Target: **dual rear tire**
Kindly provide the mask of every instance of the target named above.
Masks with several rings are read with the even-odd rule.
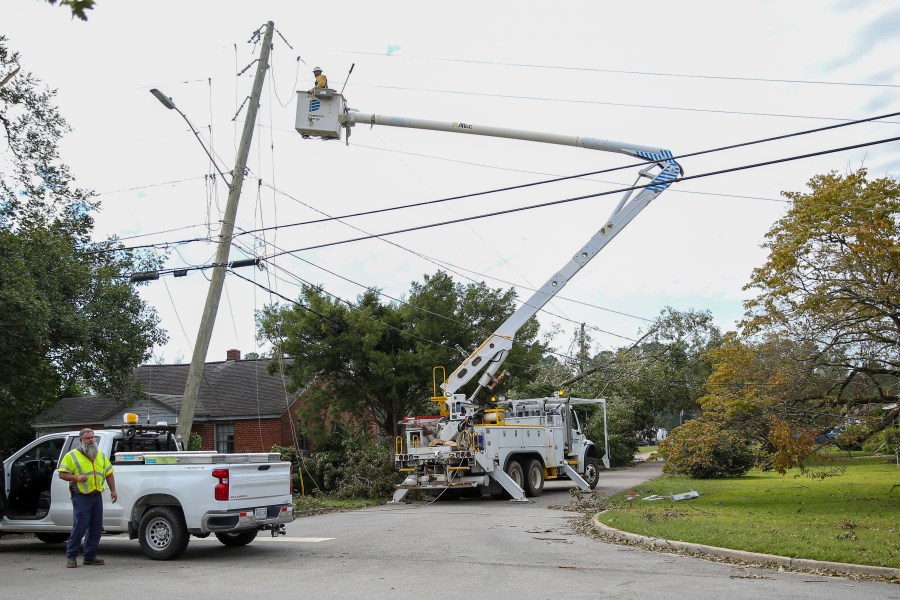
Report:
[[[525,459],[523,469],[523,463],[517,460],[511,460],[505,469],[506,473],[519,487],[523,489],[527,497],[537,497],[541,495],[544,487],[544,467],[540,460],[536,459]],[[504,491],[496,493],[491,493],[493,497],[498,499],[511,497]]]

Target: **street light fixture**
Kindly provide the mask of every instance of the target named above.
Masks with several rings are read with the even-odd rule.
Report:
[[[168,109],[177,109],[172,99],[164,94],[158,89],[155,88],[150,90],[151,94],[152,94]]]
[[[189,126],[191,130],[201,145],[222,179],[229,188],[231,187],[231,182],[228,180],[220,169],[212,154],[203,141],[199,133],[184,113],[175,105],[173,100],[158,89],[154,88],[150,90],[151,94],[159,100],[162,105],[168,109],[177,111]]]

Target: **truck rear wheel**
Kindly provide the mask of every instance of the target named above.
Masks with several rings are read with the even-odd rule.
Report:
[[[599,470],[596,458],[592,457],[586,457],[584,464],[584,473],[582,477],[589,486],[592,491],[595,488],[599,480]]]
[[[155,506],[145,512],[141,520],[139,530],[139,540],[140,546],[145,555],[154,560],[170,560],[178,557],[185,551],[188,544],[190,535],[187,529],[182,513],[178,508],[167,506]]]
[[[541,495],[544,487],[544,469],[542,463],[536,459],[532,459],[526,464],[525,471],[525,482],[524,490],[527,496],[532,497],[537,497]]]
[[[252,542],[257,536],[258,530],[254,529],[241,531],[217,533],[215,534],[218,540],[223,544],[230,547],[237,547],[244,546]]]
[[[518,461],[513,460],[508,463],[506,470],[507,475],[521,488],[525,488],[525,479],[524,472],[521,465]]]

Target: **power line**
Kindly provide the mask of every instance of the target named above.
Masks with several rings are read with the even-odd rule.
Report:
[[[565,177],[556,173],[545,172],[513,168],[455,159],[419,153],[398,150],[391,148],[378,147],[355,143],[354,147],[378,151],[405,155],[459,164],[503,171],[536,175],[547,177]],[[716,192],[705,192],[690,190],[670,190],[675,193],[691,194],[764,201],[789,204],[790,201],[778,198],[773,198]],[[592,179],[583,176],[583,181],[596,182],[615,185],[623,185],[619,182]]]
[[[267,259],[289,253],[298,252],[334,246],[354,242],[448,225],[557,205],[624,192],[643,189],[656,184],[651,183],[632,186],[609,191],[557,200],[521,207],[497,211],[395,230],[387,232],[314,245],[298,249],[273,254],[262,258]],[[900,140],[900,136],[883,139],[788,157],[708,172],[696,175],[680,177],[677,181],[685,181],[778,164],[808,158],[892,142]]]
[[[440,347],[455,353],[460,350],[455,347],[450,347],[444,344],[427,339],[395,326],[391,325],[380,319],[361,312],[362,316],[368,320],[378,323],[391,330],[433,346]],[[316,312],[301,303],[290,299],[260,284],[245,277],[237,275],[241,278],[301,308],[335,324],[339,327],[343,327],[340,323]],[[352,303],[326,290],[321,286],[314,285],[281,266],[275,267],[311,288],[317,289],[331,298],[352,308]],[[571,359],[572,357],[544,348],[544,352]],[[460,323],[449,317],[435,313],[430,314],[455,322]],[[510,363],[510,365],[526,369],[530,368],[521,364]],[[351,282],[357,285],[362,285],[355,282]]]
[[[378,234],[369,234],[364,236],[319,244],[291,250],[283,250],[259,258],[268,261],[279,256],[377,238],[475,220],[563,204],[588,199],[643,189],[655,184],[651,183],[632,186],[598,193],[573,197],[520,207],[410,227]],[[900,136],[797,155],[703,173],[697,175],[680,177],[677,181],[685,181],[767,166],[876,145],[900,140]],[[187,269],[190,270],[212,268],[219,265],[211,264]],[[158,271],[162,275],[175,269]],[[252,230],[243,233],[254,233]]]
[[[562,103],[597,105],[652,109],[737,115],[787,118],[852,122],[852,119],[839,117],[776,113],[765,113],[745,111],[734,111],[719,109],[708,109],[655,105],[601,101],[554,97],[527,96],[504,94],[495,94],[470,90],[462,91],[378,85],[354,84],[355,86],[360,87],[445,94],[451,94],[508,99],[529,100]],[[883,123],[900,124],[896,121],[877,121]]]
[[[373,286],[363,284],[296,255],[292,254],[294,258],[352,284],[367,290],[372,290],[377,294],[392,301],[409,306],[416,310],[460,325],[469,326],[470,324],[459,321],[452,317],[431,311],[401,299],[396,298],[377,289]],[[285,272],[308,286],[317,287],[281,266],[272,263],[272,266]],[[592,329],[616,337],[633,341],[632,338],[604,330],[596,326],[586,325]],[[546,314],[577,324],[575,320],[553,313],[545,309],[540,310]],[[549,350],[547,352],[571,359],[572,357]],[[482,328],[478,331],[486,335],[492,332]],[[278,248],[274,244],[270,244],[275,248]],[[479,283],[469,278],[474,283]],[[350,303],[342,299],[343,302]]]
[[[144,237],[148,237],[153,235],[157,235],[201,227],[206,227],[208,223],[198,223],[200,224],[191,225],[177,228],[154,232],[123,237],[115,237],[116,241],[120,241]],[[124,250],[129,248],[121,248]]]
[[[580,67],[561,65],[547,65],[528,63],[512,63],[504,62],[407,55],[390,55],[383,53],[346,50],[339,50],[339,52],[352,54],[380,56],[394,58],[474,64],[528,68],[577,71],[661,77],[740,81],[745,82],[757,82],[817,85],[840,86],[900,88],[900,85],[872,83],[816,80],[786,79],[695,74],[609,69],[590,67]]]
[[[140,190],[169,185],[173,185],[200,179],[205,179],[206,175],[202,176],[198,176],[187,178],[145,185],[103,192],[98,192],[94,195],[100,196]]]
[[[581,178],[588,176],[641,167],[648,163],[643,162],[539,181],[498,188],[444,198],[352,213],[335,217],[329,217],[282,225],[271,226],[269,229],[283,228],[306,225],[371,215],[471,198],[496,193],[516,190]],[[817,133],[873,121],[884,118],[900,115],[900,111],[883,115],[861,119],[853,121],[785,134],[698,151],[673,156],[670,160],[676,160],[776,141]],[[679,181],[698,178],[681,176]],[[263,229],[245,231],[244,233],[256,233]],[[268,184],[263,183],[275,191],[284,194]]]
[[[276,225],[243,231],[237,235],[251,234],[271,230],[326,222],[425,206],[496,193],[520,189],[575,179],[584,178],[589,176],[644,166],[646,161],[627,165],[545,180],[466,194],[367,211],[361,211],[338,216],[333,216],[282,225]],[[673,157],[675,160],[733,149],[826,131],[900,115],[900,111],[833,125],[785,134],[683,154]],[[274,191],[300,203],[296,198],[259,179],[260,185],[265,185]],[[131,248],[108,249],[107,251],[127,250]],[[691,178],[681,177],[680,182]],[[192,241],[204,241],[203,237]],[[165,245],[160,243],[155,246]]]
[[[202,238],[192,238],[183,240],[168,242],[159,242],[123,247],[102,248],[98,249],[78,251],[79,254],[100,254],[123,251],[128,251],[153,248],[158,249],[166,249],[172,247],[183,245],[194,242],[203,241],[210,242],[214,240],[206,236]]]

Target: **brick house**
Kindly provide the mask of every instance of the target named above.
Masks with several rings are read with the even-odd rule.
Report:
[[[268,374],[269,359],[241,360],[239,350],[228,350],[226,361],[205,363],[191,432],[199,434],[202,440],[202,449],[224,452],[269,451],[273,445],[295,446],[297,396],[288,395],[285,377]],[[134,372],[134,378],[141,383],[141,394],[131,402],[99,396],[65,398],[36,418],[34,425],[39,434],[90,427],[95,428],[116,427],[122,424],[122,415],[129,412],[138,414],[139,422],[176,424],[189,369],[189,364],[141,365]],[[301,449],[307,449],[303,437],[297,440]]]

